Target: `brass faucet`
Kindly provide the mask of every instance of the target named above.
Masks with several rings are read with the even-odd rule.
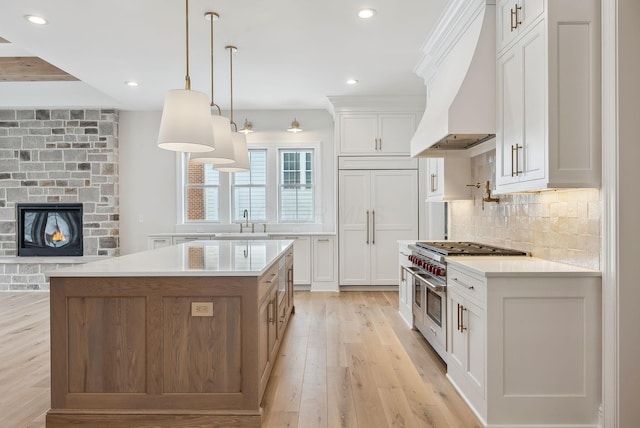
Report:
[[[490,182],[488,179],[485,183],[485,185],[486,197],[482,197],[482,208],[484,211],[484,203],[487,202],[494,202],[499,203],[500,199],[497,197],[492,197],[491,194]],[[475,184],[468,184],[467,187],[475,187],[479,189],[480,188],[482,184],[479,182]]]

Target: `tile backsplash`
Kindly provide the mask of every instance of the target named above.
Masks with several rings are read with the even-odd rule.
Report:
[[[601,216],[602,210],[600,189],[573,189],[521,194],[499,195],[500,203],[485,203],[482,209],[482,199],[484,195],[484,187],[473,190],[474,200],[454,201],[450,203],[449,216],[449,240],[469,240],[526,251],[536,257],[594,269],[600,269],[601,227]],[[491,183],[491,188],[495,190],[495,152],[489,152],[472,158],[472,181],[483,183],[488,179]]]

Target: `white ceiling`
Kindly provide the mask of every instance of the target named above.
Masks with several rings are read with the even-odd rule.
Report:
[[[215,49],[215,100],[224,110],[229,108],[229,53],[223,48],[229,44],[237,45],[239,51],[234,54],[234,108],[239,110],[252,109],[314,109],[328,107],[327,96],[420,95],[425,94],[424,81],[412,72],[421,55],[421,47],[449,0],[190,0],[190,44],[192,88],[210,95],[209,22],[203,18],[206,11],[216,11],[221,17],[214,26]],[[161,110],[166,90],[184,87],[185,63],[185,0],[53,0],[0,0],[0,35],[13,43],[0,45],[0,56],[38,56],[77,77],[81,82],[0,82],[0,107],[113,107],[126,110]],[[27,14],[36,14],[47,18],[49,25],[34,26],[22,17]],[[357,18],[357,12],[362,6],[377,9],[377,15],[367,21]],[[130,88],[123,83],[128,80],[140,81],[140,87]],[[345,83],[348,78],[358,79],[360,83],[351,87]]]

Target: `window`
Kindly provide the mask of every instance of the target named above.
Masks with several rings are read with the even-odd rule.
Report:
[[[280,161],[279,218],[279,222],[312,222],[314,219],[314,197],[313,174],[313,150],[283,150],[280,150]]]
[[[213,165],[196,163],[187,160],[187,183],[185,191],[186,203],[186,221],[201,221],[220,222],[220,173],[213,169]]]
[[[320,143],[306,143],[303,147],[300,143],[290,142],[252,144],[249,150],[250,171],[233,173],[217,172],[212,165],[190,162],[186,153],[179,157],[181,177],[179,216],[180,224],[200,226],[199,223],[216,223],[222,226],[234,223],[263,223],[267,224],[284,223],[319,223],[322,203],[319,197],[321,190],[321,170],[318,164],[321,158]],[[245,209],[249,215],[248,220],[243,216]]]
[[[267,222],[267,215],[266,211],[267,207],[266,197],[267,189],[267,150],[249,150],[250,167],[250,171],[244,172],[234,173],[232,181],[232,222],[245,222],[244,212],[246,209],[249,215],[248,221],[257,222]]]

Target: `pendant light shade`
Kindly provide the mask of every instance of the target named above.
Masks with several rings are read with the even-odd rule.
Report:
[[[245,133],[233,132],[232,135],[235,155],[236,159],[233,163],[213,167],[217,170],[223,172],[245,172],[250,170],[250,166],[247,142]]]
[[[157,145],[161,148],[174,151],[191,152],[207,152],[215,149],[214,139],[210,118],[209,102],[206,95],[197,91],[191,91],[189,68],[189,1],[185,0],[186,65],[185,90],[171,90],[166,94],[160,126]]]
[[[214,139],[216,143],[216,151],[195,153],[191,153],[190,160],[197,163],[228,164],[234,162],[235,158],[234,146],[232,139],[232,134],[229,119],[214,114],[211,118],[211,123],[213,131]]]
[[[168,91],[165,98],[158,139],[158,147],[168,150],[187,152],[207,152],[215,149],[214,138],[211,125],[209,103],[207,95],[197,91],[176,89]]]

